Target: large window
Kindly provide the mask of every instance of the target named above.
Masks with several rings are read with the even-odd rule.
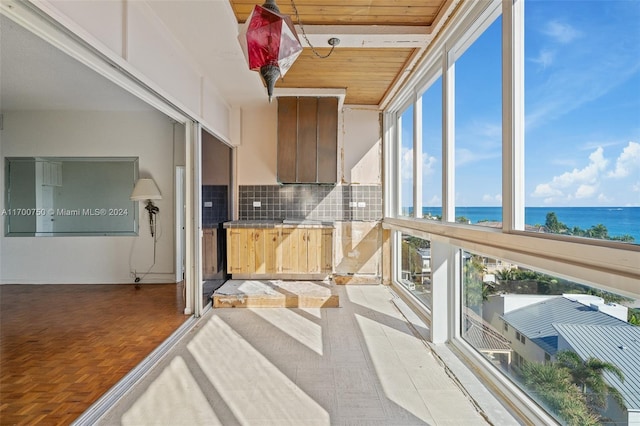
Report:
[[[640,26],[640,1],[526,1],[525,6],[525,103],[526,125],[525,166],[526,198],[525,221],[529,230],[592,238],[611,239],[640,244]]]
[[[399,282],[410,292],[424,305],[430,309],[432,304],[431,283],[431,246],[430,241],[417,237],[406,234],[401,236],[401,265]]]
[[[461,336],[476,350],[517,383],[530,395],[563,423],[579,425],[602,424],[628,424],[627,410],[636,406],[639,397],[634,392],[640,385],[640,377],[635,369],[640,351],[637,339],[640,335],[640,313],[635,300],[572,281],[549,275],[511,263],[489,258],[470,252],[463,252],[462,282],[463,296]]]
[[[637,390],[640,378],[625,367],[638,364],[640,333],[640,266],[640,89],[640,1],[600,1],[490,0],[462,3],[452,28],[439,35],[413,77],[384,114],[398,118],[401,129],[400,142],[388,145],[400,159],[384,176],[397,191],[387,191],[385,197],[401,198],[402,213],[384,221],[394,233],[395,286],[408,290],[430,309],[433,341],[450,341],[481,375],[518,404],[537,425],[551,422],[540,406],[564,423],[586,425],[615,421],[621,424],[637,421],[626,415],[640,407]],[[503,373],[525,390],[530,399],[511,386],[504,386]],[[577,377],[586,372],[598,381],[587,383]],[[604,367],[592,376],[590,359]],[[597,241],[593,238],[624,241],[632,244]],[[451,222],[456,221],[486,226],[462,226]],[[633,359],[609,359],[613,353]],[[454,324],[450,312],[460,312]],[[421,220],[438,219],[446,213],[447,221]]]
[[[457,222],[501,227],[502,215],[502,133],[501,26],[501,19],[498,18],[473,42],[455,63],[455,217]]]
[[[423,218],[440,220],[442,216],[442,78],[439,77],[430,85],[421,98],[422,104],[422,194]]]

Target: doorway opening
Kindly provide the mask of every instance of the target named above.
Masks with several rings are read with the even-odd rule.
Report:
[[[204,130],[201,135],[202,145],[201,167],[202,183],[201,193],[202,207],[202,249],[203,305],[208,303],[214,291],[220,287],[228,278],[226,263],[226,235],[222,224],[229,220],[231,215],[232,189],[232,149],[214,136]]]

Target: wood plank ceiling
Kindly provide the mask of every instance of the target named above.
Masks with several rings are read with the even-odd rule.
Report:
[[[359,34],[379,36],[389,35],[390,42],[384,46],[374,43],[373,47],[364,42],[360,45],[339,45],[328,59],[319,59],[299,34],[304,50],[284,78],[277,81],[276,88],[346,88],[345,104],[379,105],[396,82],[402,80],[415,57],[427,46],[428,36],[441,20],[446,18],[445,11],[453,1],[446,0],[296,0],[295,5],[306,33],[310,35],[319,31],[327,34],[325,38],[342,36],[325,31],[333,29],[346,34]],[[262,4],[261,0],[229,0],[239,24],[244,23],[256,4]],[[290,15],[294,24],[300,24],[290,1],[282,0],[277,4],[282,14]],[[394,28],[398,28],[399,33],[417,36],[416,40],[424,40],[419,47],[415,43],[405,43],[392,37]],[[319,55],[325,55],[330,49],[314,42],[317,38],[310,37]]]

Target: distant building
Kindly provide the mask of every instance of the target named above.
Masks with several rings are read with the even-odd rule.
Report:
[[[604,372],[605,380],[613,387],[619,391],[626,405],[622,407],[610,396],[606,410],[602,414],[611,420],[611,424],[640,425],[640,327],[630,325],[626,327],[598,325],[568,324],[555,324],[554,328],[558,331],[558,350],[571,350],[575,352],[584,360],[592,357],[615,364],[622,372],[625,380],[620,381],[618,377],[608,372]]]
[[[603,299],[595,296],[571,294],[560,296],[516,295],[507,295],[495,296],[487,303],[483,313],[484,318],[498,330],[510,341],[513,351],[513,365],[521,366],[522,361],[528,361],[541,363],[553,360],[558,349],[558,332],[553,325],[560,324],[573,324],[634,327],[626,322],[626,312],[622,313],[626,308],[616,304],[605,304]],[[495,297],[502,297],[502,305],[495,303],[501,301]],[[497,319],[501,319],[501,325]]]

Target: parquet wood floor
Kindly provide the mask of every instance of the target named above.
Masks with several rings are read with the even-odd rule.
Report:
[[[0,425],[65,425],[70,423],[141,361],[188,318],[184,314],[183,284],[146,284],[137,289],[132,285],[0,285]]]

